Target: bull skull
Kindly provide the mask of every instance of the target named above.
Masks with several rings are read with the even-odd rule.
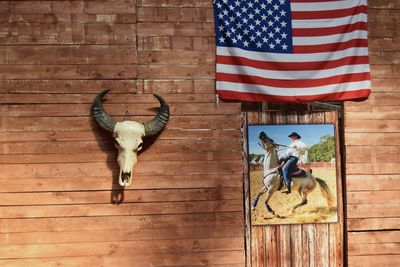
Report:
[[[169,118],[169,107],[165,100],[161,96],[154,94],[160,103],[160,110],[156,116],[151,120],[143,124],[133,121],[126,121],[118,122],[108,115],[105,111],[102,104],[102,98],[111,90],[109,89],[104,90],[96,96],[92,103],[92,115],[99,125],[104,129],[112,133],[115,140],[115,144],[118,149],[118,156],[117,160],[120,168],[119,177],[119,183],[122,187],[131,185],[132,181],[132,171],[137,162],[137,152],[142,149],[143,142],[141,138],[145,137],[155,135],[161,131],[167,123]]]

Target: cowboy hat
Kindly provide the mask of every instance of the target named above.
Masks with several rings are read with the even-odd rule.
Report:
[[[298,133],[294,132],[293,132],[287,137],[294,137],[294,136],[298,138],[296,139],[301,139],[301,137]]]

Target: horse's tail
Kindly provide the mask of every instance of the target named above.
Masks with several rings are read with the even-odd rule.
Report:
[[[331,207],[334,205],[334,197],[331,192],[326,182],[323,180],[319,178],[315,177],[318,184],[319,184],[321,191],[323,195],[326,199],[328,203],[328,206]]]

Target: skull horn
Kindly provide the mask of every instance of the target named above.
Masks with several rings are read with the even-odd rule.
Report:
[[[115,120],[106,113],[103,107],[102,103],[102,99],[104,95],[108,93],[111,89],[105,89],[96,96],[92,103],[92,115],[96,120],[99,125],[104,129],[112,133],[117,122],[116,120]]]
[[[144,124],[145,130],[145,134],[146,136],[150,136],[155,135],[161,131],[167,123],[170,115],[169,106],[165,100],[160,96],[156,94],[153,95],[159,100],[160,104],[160,110],[156,116],[151,120],[145,123]]]

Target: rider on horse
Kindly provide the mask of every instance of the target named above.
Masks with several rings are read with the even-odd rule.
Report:
[[[283,164],[282,170],[284,181],[287,188],[286,194],[291,193],[291,189],[292,173],[298,171],[297,164],[299,162],[303,163],[307,163],[307,146],[304,142],[299,140],[301,137],[297,132],[293,132],[287,137],[291,138],[292,142],[288,147],[281,159]]]

